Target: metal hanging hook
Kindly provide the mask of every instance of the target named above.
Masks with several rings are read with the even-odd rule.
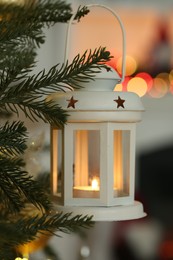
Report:
[[[99,7],[103,8],[107,10],[113,14],[113,15],[118,21],[121,29],[122,37],[122,70],[121,77],[119,83],[123,82],[125,77],[125,71],[126,53],[126,35],[125,31],[124,26],[119,16],[115,11],[108,7],[104,5],[96,4],[85,5],[89,10],[92,7]],[[65,47],[65,59],[64,61],[66,62],[68,58],[69,54],[69,50],[70,34],[71,26],[74,19],[76,15],[76,14],[77,13],[73,14],[69,21],[67,31]]]

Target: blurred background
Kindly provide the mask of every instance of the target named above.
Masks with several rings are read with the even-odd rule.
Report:
[[[142,220],[108,223],[96,223],[95,227],[87,232],[87,238],[81,238],[76,235],[67,235],[61,234],[62,238],[52,238],[49,243],[61,260],[164,260],[173,259],[173,0],[110,0],[104,1],[74,0],[69,2],[75,11],[79,5],[83,5],[96,3],[103,4],[113,9],[120,17],[124,25],[127,37],[126,42],[127,47],[126,56],[126,76],[124,82],[116,86],[115,91],[134,91],[141,97],[145,110],[142,121],[137,125],[136,159],[136,198],[143,203],[148,216]],[[90,48],[95,48],[99,46],[106,46],[114,56],[111,66],[115,67],[117,71],[121,74],[122,41],[121,32],[115,20],[102,10],[93,9],[90,15],[81,21],[80,25],[75,25],[71,32],[69,52],[69,59],[77,53]],[[36,72],[44,68],[49,69],[53,64],[64,62],[65,46],[65,39],[67,26],[63,24],[58,24],[46,32],[47,37],[44,45],[38,52],[38,64]],[[38,143],[43,133],[30,124],[27,126],[31,129]],[[46,259],[41,251],[33,254],[30,259]],[[44,134],[45,142],[49,143],[49,128],[44,126]],[[49,169],[49,162],[45,163],[44,156],[42,156],[42,167]]]

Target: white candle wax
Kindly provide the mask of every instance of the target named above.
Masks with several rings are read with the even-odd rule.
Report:
[[[73,189],[73,196],[79,198],[98,198],[99,196],[100,186],[99,188],[98,181],[95,179],[92,180],[92,185],[90,186],[75,186]]]

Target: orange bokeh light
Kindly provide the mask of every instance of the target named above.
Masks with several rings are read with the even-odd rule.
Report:
[[[126,56],[125,72],[125,76],[129,76],[133,74],[133,72],[134,74],[137,68],[137,63],[135,59],[134,58],[130,56]],[[116,67],[119,74],[122,74],[122,58],[123,57],[119,58],[117,62],[117,66]]]
[[[173,70],[171,70],[169,74],[169,80],[172,81],[173,79]]]
[[[122,91],[123,91],[123,84],[121,83],[119,84],[117,84],[114,89],[114,91],[119,91],[117,92]]]
[[[172,95],[173,93],[173,70],[171,70],[169,74],[170,90],[169,88],[169,90]]]
[[[131,79],[130,80],[127,85],[127,89],[129,92],[133,92],[137,94],[141,97],[145,95],[147,91],[147,85],[146,81],[142,78],[138,77],[135,77]]]
[[[147,91],[148,93],[151,89],[153,85],[153,79],[151,75],[145,72],[141,72],[137,74],[136,73],[136,77],[140,77],[140,78],[144,79],[147,84]]]
[[[121,83],[116,85],[114,91],[125,91],[123,92],[127,91],[127,85],[128,83],[131,78],[132,77],[125,77],[124,81]]]

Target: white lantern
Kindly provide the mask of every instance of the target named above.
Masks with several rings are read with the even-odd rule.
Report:
[[[139,218],[145,216],[142,204],[134,200],[135,178],[135,135],[136,123],[141,120],[141,113],[143,109],[140,98],[136,94],[127,92],[114,92],[113,88],[121,79],[116,72],[105,71],[106,75],[101,74],[101,78],[96,78],[94,88],[91,81],[82,91],[72,91],[54,94],[51,98],[67,111],[69,115],[67,123],[63,128],[58,128],[53,125],[51,129],[52,165],[51,177],[52,193],[60,211],[71,212],[78,214],[93,215],[93,220],[98,221],[104,221],[123,220]]]

